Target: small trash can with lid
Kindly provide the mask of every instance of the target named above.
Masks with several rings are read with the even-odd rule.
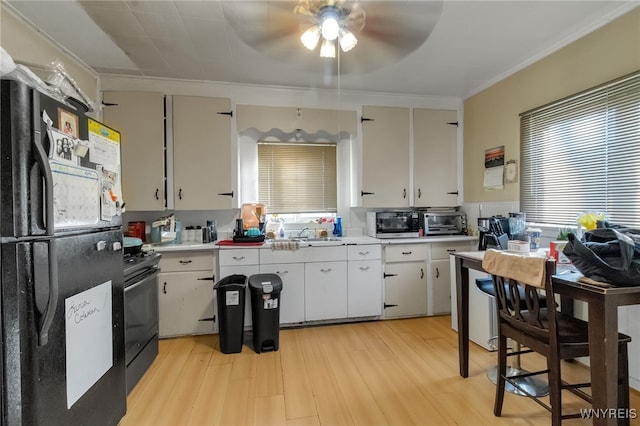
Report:
[[[280,295],[282,288],[282,281],[277,274],[269,273],[251,275],[248,279],[248,283],[251,296],[251,304],[253,328],[253,346],[256,353],[268,351],[277,351],[279,346],[279,325]]]
[[[217,282],[214,286],[214,291],[216,289],[219,324],[219,337],[220,351],[226,354],[242,352],[244,325],[245,298],[247,277],[244,275],[237,274],[228,276]]]

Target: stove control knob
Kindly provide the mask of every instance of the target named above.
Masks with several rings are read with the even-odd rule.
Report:
[[[101,251],[105,250],[106,246],[106,242],[104,241],[99,241],[96,243],[96,247],[97,251]]]
[[[112,244],[112,250],[115,251],[121,251],[122,249],[122,244],[118,241],[117,241]]]

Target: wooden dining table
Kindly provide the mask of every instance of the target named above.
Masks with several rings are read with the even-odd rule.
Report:
[[[580,300],[588,303],[589,345],[593,408],[599,415],[593,417],[593,425],[608,425],[619,424],[616,415],[625,413],[612,414],[612,410],[617,408],[618,394],[617,382],[618,360],[618,306],[640,304],[640,286],[613,286],[579,281],[582,276],[578,271],[569,272],[552,276],[554,292],[561,294],[561,310],[573,312],[573,300]],[[487,272],[481,267],[485,251],[451,253],[455,260],[459,359],[459,374],[463,377],[469,377],[469,269]],[[628,419],[621,422],[628,424]]]

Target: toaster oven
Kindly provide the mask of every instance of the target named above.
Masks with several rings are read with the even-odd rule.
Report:
[[[367,212],[367,234],[372,237],[377,238],[414,238],[419,237],[419,216],[417,211],[403,210],[393,211]]]
[[[420,225],[424,231],[424,235],[460,235],[465,234],[467,229],[466,219],[466,215],[464,212],[457,211],[453,212],[426,212],[420,213]]]

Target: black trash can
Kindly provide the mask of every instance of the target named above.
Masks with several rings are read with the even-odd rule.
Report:
[[[279,325],[280,295],[282,288],[282,282],[280,278],[277,274],[269,273],[252,275],[248,279],[248,283],[251,296],[251,304],[253,328],[253,346],[256,353],[268,351],[277,351],[279,346]]]
[[[228,276],[217,282],[214,286],[214,291],[216,289],[219,324],[219,335],[220,351],[226,354],[242,352],[244,325],[245,297],[247,277],[244,275],[237,274]]]

